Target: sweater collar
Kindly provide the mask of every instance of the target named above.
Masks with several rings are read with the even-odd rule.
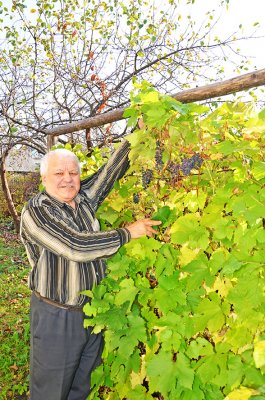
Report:
[[[49,194],[45,191],[44,190],[43,194],[50,203],[52,203],[52,204],[62,208],[63,207],[67,206],[70,207],[68,203],[59,201],[59,200]],[[77,205],[84,201],[84,196],[79,192],[74,199]]]

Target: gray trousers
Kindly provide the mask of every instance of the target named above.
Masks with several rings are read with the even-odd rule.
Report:
[[[30,366],[30,400],[85,400],[90,392],[90,378],[92,370],[101,363],[101,357],[103,346],[103,342],[102,335],[91,334],[91,329],[86,329],[83,327],[84,315],[82,311],[74,311],[62,309],[44,302],[32,294],[30,315],[31,323]]]

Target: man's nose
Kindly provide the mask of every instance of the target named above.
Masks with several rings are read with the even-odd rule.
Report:
[[[64,174],[64,180],[68,182],[72,180],[72,177],[70,173],[66,171]]]

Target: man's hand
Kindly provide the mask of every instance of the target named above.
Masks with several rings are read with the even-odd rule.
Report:
[[[144,220],[139,220],[125,227],[129,230],[132,239],[140,238],[142,236],[146,235],[150,237],[151,237],[158,232],[156,230],[151,227],[154,225],[159,225],[163,222],[160,221],[148,219],[142,219]]]

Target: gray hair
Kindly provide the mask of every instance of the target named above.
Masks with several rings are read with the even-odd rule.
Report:
[[[67,149],[61,148],[53,150],[52,150],[45,154],[41,160],[40,165],[40,175],[42,176],[46,174],[47,173],[48,165],[50,157],[57,155],[60,156],[71,158],[76,162],[78,168],[79,174],[81,170],[81,169],[79,160],[77,156],[71,151]]]

